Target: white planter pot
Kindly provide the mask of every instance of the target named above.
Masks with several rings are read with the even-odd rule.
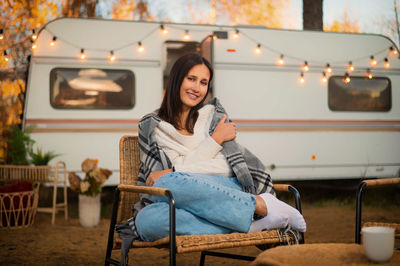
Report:
[[[98,225],[100,220],[100,194],[95,197],[92,197],[80,194],[79,197],[79,218],[80,224],[84,227],[92,227]]]

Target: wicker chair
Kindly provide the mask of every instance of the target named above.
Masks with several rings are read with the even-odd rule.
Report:
[[[361,236],[362,202],[362,193],[364,188],[375,187],[387,185],[396,185],[400,184],[400,177],[395,177],[397,178],[375,179],[367,180],[363,180],[359,185],[357,193],[356,206],[356,218],[355,239],[355,243],[360,244],[361,242]],[[362,227],[373,226],[384,226],[391,227],[395,229],[395,238],[400,240],[400,224],[392,223],[365,222]]]
[[[256,245],[264,248],[284,244],[294,243],[297,237],[300,243],[304,243],[304,235],[301,233],[295,236],[290,234],[285,234],[278,230],[274,230],[250,233],[237,233],[213,235],[175,235],[175,204],[172,193],[168,190],[163,188],[140,186],[136,186],[139,169],[139,159],[138,136],[123,136],[120,141],[120,185],[116,188],[113,210],[110,224],[105,262],[105,265],[113,264],[117,265],[120,262],[111,258],[112,249],[120,249],[122,241],[115,232],[115,225],[124,223],[128,218],[132,217],[132,205],[139,200],[138,193],[146,193],[168,197],[170,205],[170,232],[169,236],[153,242],[134,241],[131,248],[147,248],[151,247],[164,248],[169,248],[170,252],[170,265],[175,265],[176,253],[198,252],[202,251],[200,265],[204,265],[205,255],[217,256],[252,261],[254,257],[245,256],[208,251],[214,249],[220,249]],[[280,185],[274,184],[275,191],[291,191],[295,196],[296,204],[296,208],[301,212],[300,196],[297,190],[293,187],[289,185]]]

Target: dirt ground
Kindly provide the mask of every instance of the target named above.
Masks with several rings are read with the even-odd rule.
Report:
[[[70,216],[69,220],[65,221],[62,213],[57,214],[56,225],[51,225],[51,215],[43,213],[38,213],[33,225],[27,228],[19,229],[0,229],[0,265],[100,265],[104,264],[106,245],[109,226],[109,218],[110,205],[106,202],[104,203],[106,211],[103,210],[101,222],[98,226],[91,228],[85,228],[80,226],[77,214],[77,203],[71,195],[72,199],[69,204]],[[303,204],[303,213],[307,223],[307,231],[305,235],[305,243],[354,243],[355,217],[354,203],[342,197],[331,200],[306,200]],[[149,248],[130,251],[130,264],[141,265],[168,265],[168,251]],[[392,204],[386,207],[376,206],[366,206],[363,210],[363,219],[370,221],[387,221],[400,223],[400,204]],[[200,253],[177,254],[177,265],[198,265],[200,258]],[[206,257],[206,265],[249,265],[249,262],[213,257]],[[225,251],[251,256],[255,256],[262,251],[255,247],[229,249]],[[119,249],[113,252],[114,259],[119,259]],[[397,203],[398,189],[395,193]],[[395,245],[400,246],[399,241]],[[102,205],[104,201],[102,197]]]

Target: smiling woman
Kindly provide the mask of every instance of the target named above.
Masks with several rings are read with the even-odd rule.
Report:
[[[261,161],[245,148],[236,143],[236,125],[230,121],[224,109],[216,98],[204,104],[210,89],[213,76],[213,70],[210,63],[198,53],[188,53],[179,58],[173,65],[160,109],[143,117],[139,123],[140,168],[137,185],[164,188],[172,192],[176,203],[176,235],[224,234],[234,232],[253,232],[290,226],[294,230],[304,232],[306,228],[305,220],[299,211],[276,198],[271,179]],[[134,216],[124,224],[117,227],[117,231],[125,243],[121,253],[122,265],[132,240],[154,241],[169,235],[169,206],[164,197],[144,194],[140,194],[141,200],[134,205]]]

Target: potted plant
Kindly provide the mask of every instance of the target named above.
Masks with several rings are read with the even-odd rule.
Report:
[[[69,181],[71,190],[75,191],[79,193],[79,220],[81,225],[85,227],[89,227],[94,226],[98,224],[100,220],[100,194],[103,186],[105,182],[109,177],[112,173],[110,170],[98,167],[98,159],[93,159],[87,158],[82,162],[81,167],[85,175],[86,176],[82,179],[74,172],[70,172],[68,176]]]

